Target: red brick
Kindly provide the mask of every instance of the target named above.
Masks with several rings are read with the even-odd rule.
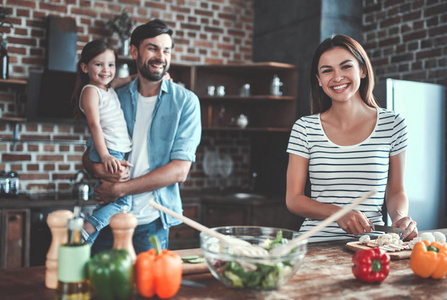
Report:
[[[39,8],[43,10],[47,10],[53,12],[57,12],[65,14],[67,13],[67,6],[65,5],[58,5],[41,2],[40,1],[40,6]]]
[[[71,162],[76,161],[81,162],[82,160],[82,155],[68,155],[67,160],[67,161]]]
[[[97,16],[97,12],[94,10],[89,9],[85,9],[73,7],[72,9],[71,7],[71,14],[76,15],[87,16],[93,18],[95,18]]]
[[[67,180],[72,179],[72,174],[65,174],[53,173],[52,179],[55,180]]]
[[[147,7],[155,9],[166,10],[166,8],[167,8],[165,4],[159,3],[155,3],[151,1],[152,2],[147,2],[143,5],[146,7]]]
[[[20,174],[20,179],[25,181],[28,180],[49,180],[49,174],[45,173],[31,173],[28,172]]]
[[[66,164],[59,164],[58,166],[58,170],[61,171],[66,171],[70,170],[70,165]]]
[[[62,155],[37,155],[37,161],[52,161],[59,162],[64,161],[64,156]]]
[[[23,154],[2,154],[2,161],[5,162],[23,161],[31,161],[31,155]]]
[[[23,7],[35,9],[36,7],[36,1],[20,0],[7,0],[6,3],[6,7],[10,6],[19,7]]]
[[[29,164],[26,166],[26,170],[29,171],[38,171],[39,169],[39,164]]]

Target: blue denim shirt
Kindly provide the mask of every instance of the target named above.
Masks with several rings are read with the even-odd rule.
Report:
[[[174,159],[194,162],[196,157],[195,153],[201,138],[201,113],[199,99],[194,93],[170,81],[163,80],[161,86],[153,112],[148,142],[149,163],[151,171],[167,164]],[[118,95],[127,125],[130,136],[133,135],[139,93],[138,88],[139,81],[137,76],[135,80],[124,86],[116,91]],[[183,212],[178,182],[174,184],[154,191],[155,201],[160,204],[180,214]],[[170,216],[160,212],[162,222],[165,228],[182,223],[178,220]]]

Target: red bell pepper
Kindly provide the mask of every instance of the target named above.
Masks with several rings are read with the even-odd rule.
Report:
[[[352,271],[355,277],[361,281],[370,282],[381,282],[388,276],[389,272],[390,256],[384,251],[379,248],[373,248],[375,249],[362,250],[355,253],[352,259],[354,264],[352,267]]]
[[[172,297],[177,293],[180,287],[182,275],[182,259],[178,254],[169,250],[161,250],[157,236],[151,236],[150,239],[155,248],[139,254],[135,262],[136,282],[139,293],[144,297],[151,297],[156,294],[158,297],[164,299]]]

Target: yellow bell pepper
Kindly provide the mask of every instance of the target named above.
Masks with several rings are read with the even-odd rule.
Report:
[[[447,245],[437,242],[421,241],[416,243],[412,251],[410,259],[410,264],[411,268],[415,274],[421,277],[426,278],[431,277],[435,279],[439,279],[444,277],[447,273]]]

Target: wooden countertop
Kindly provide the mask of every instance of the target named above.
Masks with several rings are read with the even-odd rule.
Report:
[[[355,279],[351,271],[353,253],[346,249],[346,241],[338,241],[334,242],[312,243],[308,245],[308,251],[301,267],[296,274],[288,283],[278,290],[266,292],[254,292],[231,289],[224,286],[209,273],[183,275],[184,279],[192,280],[206,285],[206,288],[182,286],[177,295],[171,299],[189,300],[198,299],[245,299],[249,300],[254,299],[335,299],[423,299],[427,298],[434,299],[447,299],[447,278],[437,280],[420,278],[413,273],[409,265],[409,259],[391,261],[390,273],[383,283],[365,283]],[[29,299],[54,299],[54,290],[46,289],[44,283],[45,267],[32,267],[34,268],[12,269],[0,270],[0,299],[14,300]],[[135,293],[134,299],[144,299]],[[447,229],[436,230],[447,234]]]

